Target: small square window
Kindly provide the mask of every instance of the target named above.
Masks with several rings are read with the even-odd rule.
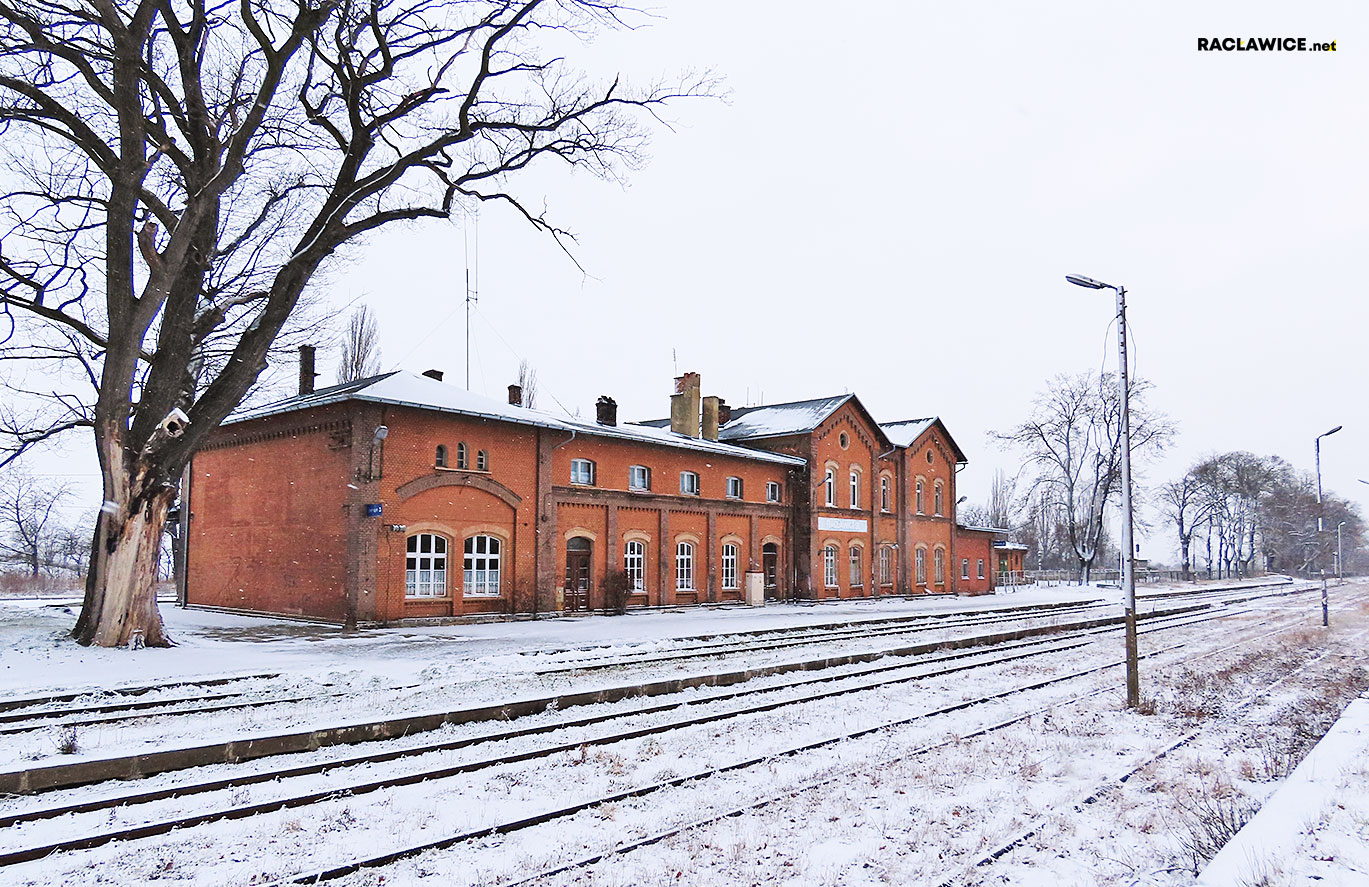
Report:
[[[571,463],[571,483],[581,485],[594,485],[594,462],[586,459],[573,459]]]
[[[781,485],[777,482],[767,482],[766,487],[766,501],[774,503],[781,501]]]
[[[650,469],[644,466],[637,465],[630,468],[629,473],[629,490],[650,490]]]
[[[727,490],[726,494],[728,498],[739,499],[743,499],[743,488],[742,479],[738,477],[729,477],[727,480]]]
[[[699,475],[694,472],[686,471],[681,473],[680,478],[680,490],[682,494],[689,495],[699,495]]]

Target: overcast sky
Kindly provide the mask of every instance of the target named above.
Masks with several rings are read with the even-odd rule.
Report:
[[[508,211],[486,206],[479,218],[479,302],[473,325],[472,389],[502,398],[524,356],[541,376],[541,407],[592,412],[598,394],[615,396],[625,419],[665,416],[676,371],[701,372],[704,390],[737,405],[808,398],[850,390],[882,421],[938,414],[970,458],[960,492],[983,501],[995,470],[1020,464],[989,437],[1026,417],[1033,396],[1053,374],[1116,367],[1112,293],[1073,288],[1062,277],[1075,272],[1128,287],[1135,370],[1155,384],[1150,401],[1181,425],[1173,451],[1146,474],[1167,481],[1206,453],[1243,448],[1312,469],[1314,436],[1340,423],[1346,429],[1323,444],[1324,482],[1368,511],[1369,414],[1364,392],[1366,203],[1369,149],[1369,9],[1363,2],[1225,3],[775,3],[668,0],[649,26],[580,48],[578,59],[598,73],[619,69],[640,81],[690,68],[712,68],[726,80],[727,100],[681,102],[669,112],[674,132],[657,127],[649,163],[622,186],[548,167],[518,185],[580,236],[576,254],[585,272]],[[458,224],[433,224],[376,237],[331,283],[334,302],[364,301],[379,314],[384,368],[443,369],[459,385],[464,379],[463,243],[473,238]],[[1337,52],[1198,52],[1198,37],[1290,36],[1337,42]],[[1169,556],[1167,531],[1143,540],[1143,555]],[[321,355],[324,384],[332,382],[334,355]]]

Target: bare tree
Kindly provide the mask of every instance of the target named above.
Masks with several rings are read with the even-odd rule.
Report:
[[[1018,447],[1038,472],[1033,487],[1049,489],[1063,514],[1069,546],[1079,570],[1081,582],[1087,582],[1091,568],[1100,554],[1100,543],[1104,535],[1104,519],[1107,502],[1120,493],[1121,443],[1121,402],[1115,379],[1109,374],[1061,375],[1051,380],[1046,390],[1036,398],[1030,418],[998,438]],[[1173,426],[1165,416],[1151,412],[1144,403],[1149,384],[1133,379],[1130,392],[1131,445],[1133,453],[1144,455],[1162,449],[1173,435]]]
[[[337,379],[339,383],[351,382],[375,375],[379,372],[380,358],[378,326],[374,315],[366,305],[361,305],[349,318],[348,328],[342,345],[341,358]]]
[[[1193,533],[1209,519],[1211,499],[1205,496],[1199,474],[1194,470],[1190,470],[1180,479],[1161,486],[1158,497],[1161,513],[1175,525],[1181,550],[1181,566],[1184,579],[1192,579],[1191,558],[1191,545]]]
[[[475,0],[449,4],[414,0],[249,0],[221,6],[198,0],[41,0],[0,6],[0,127],[9,168],[0,210],[0,334],[15,359],[59,362],[86,383],[87,397],[51,390],[44,417],[8,413],[13,455],[73,427],[92,428],[104,485],[84,603],[72,635],[82,644],[123,645],[136,634],[148,645],[168,645],[152,587],[165,515],[191,454],[247,394],[316,275],[343,248],[384,227],[449,215],[484,200],[504,205],[567,248],[571,234],[551,221],[534,198],[514,190],[524,170],[553,160],[612,179],[642,160],[646,132],[638,123],[675,99],[715,91],[707,74],[635,88],[620,78],[597,84],[568,61],[599,30],[622,27],[631,11],[609,0]]]
[[[517,383],[521,389],[521,405],[530,408],[535,408],[538,389],[538,377],[537,372],[526,359],[521,359],[519,366]]]
[[[20,565],[33,577],[37,577],[45,570],[55,565],[62,536],[66,529],[59,507],[71,492],[64,482],[41,479],[23,470],[13,469],[8,471],[0,488],[0,559]]]

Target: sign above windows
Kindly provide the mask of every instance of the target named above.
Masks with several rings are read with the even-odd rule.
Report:
[[[868,521],[864,519],[858,519],[823,517],[818,518],[818,529],[823,530],[845,532],[866,532],[868,528]]]

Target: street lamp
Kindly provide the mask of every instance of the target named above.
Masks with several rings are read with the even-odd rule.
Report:
[[[1338,425],[1328,431],[1316,437],[1314,442],[1317,485],[1317,507],[1318,511],[1317,520],[1317,546],[1313,550],[1319,554],[1320,536],[1324,529],[1322,488],[1320,466],[1320,440],[1336,433],[1342,429],[1343,425]],[[1322,582],[1322,594],[1321,598],[1323,615],[1323,627],[1329,627],[1329,612],[1325,571],[1324,567],[1320,567]]]
[[[1066,280],[1072,284],[1091,289],[1113,289],[1116,294],[1119,365],[1119,391],[1121,406],[1122,496],[1123,602],[1124,606],[1127,677],[1127,706],[1137,708],[1140,702],[1135,600],[1133,521],[1129,416],[1129,390],[1127,370],[1127,353],[1125,288],[1077,275],[1066,275]]]

